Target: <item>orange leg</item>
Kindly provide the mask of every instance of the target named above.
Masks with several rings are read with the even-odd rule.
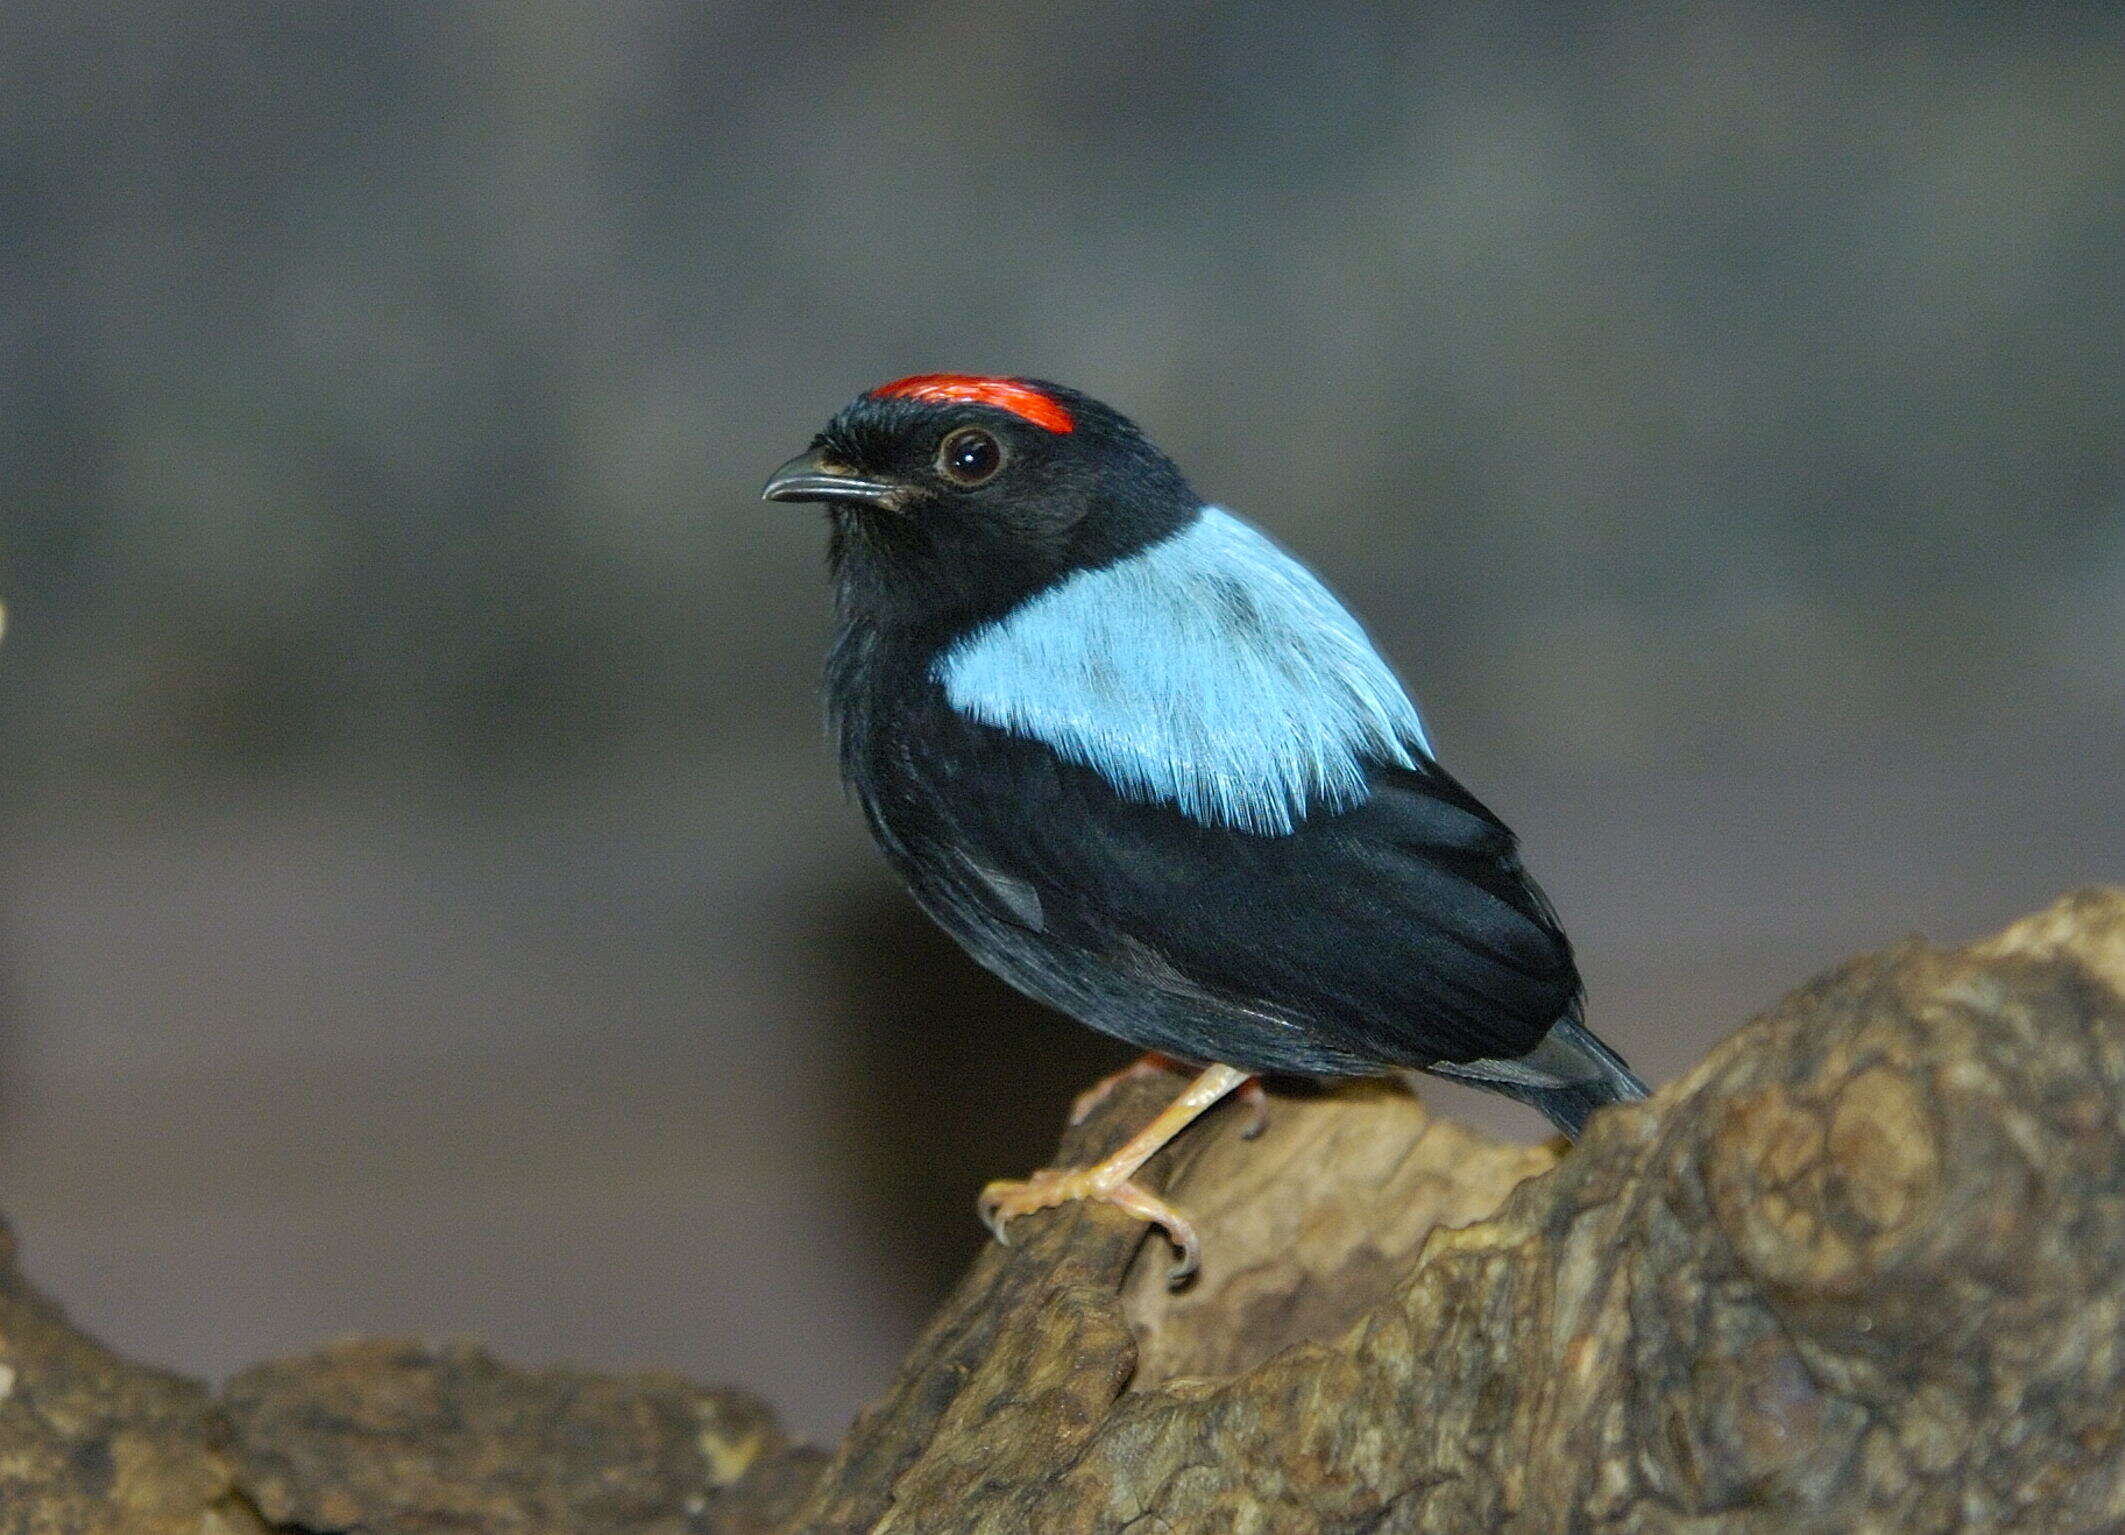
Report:
[[[1180,1062],[1160,1052],[1153,1051],[1146,1053],[1130,1064],[1102,1078],[1078,1094],[1072,1101],[1068,1123],[1074,1126],[1082,1123],[1123,1084],[1140,1077],[1171,1072],[1177,1073],[1186,1069]]]
[[[1167,1073],[1177,1074],[1193,1069],[1175,1058],[1152,1050],[1132,1063],[1092,1084],[1073,1099],[1068,1121],[1071,1126],[1081,1124],[1124,1083],[1144,1076]],[[1242,1138],[1251,1140],[1258,1137],[1266,1127],[1268,1115],[1267,1097],[1259,1077],[1248,1077],[1238,1089],[1238,1097],[1250,1110],[1249,1124],[1241,1132]]]
[[[1181,1255],[1171,1277],[1177,1283],[1200,1265],[1200,1243],[1190,1223],[1180,1213],[1130,1180],[1147,1160],[1217,1102],[1249,1080],[1248,1074],[1228,1066],[1212,1065],[1195,1078],[1168,1107],[1114,1153],[1093,1166],[1043,1169],[1024,1180],[999,1180],[984,1187],[979,1202],[982,1219],[999,1240],[1008,1246],[1007,1225],[1014,1217],[1075,1200],[1101,1199],[1165,1230]]]

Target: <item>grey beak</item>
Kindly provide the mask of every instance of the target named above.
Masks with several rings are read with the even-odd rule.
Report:
[[[824,450],[815,448],[790,459],[771,475],[762,491],[762,500],[797,503],[847,501],[887,507],[898,497],[900,486],[851,475],[828,466],[823,457]]]

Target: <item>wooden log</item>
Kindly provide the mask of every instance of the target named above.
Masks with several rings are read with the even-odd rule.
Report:
[[[669,1379],[510,1371],[474,1349],[357,1342],[246,1373],[220,1397],[103,1352],[4,1267],[0,1282],[0,1530],[258,1535],[261,1530],[580,1532],[638,1535],[1191,1535],[1195,1532],[1565,1535],[1575,1532],[2092,1532],[2125,1528],[2125,891],[2088,891],[1965,949],[1909,944],[1853,961],[1795,993],[1646,1104],[1603,1113],[1571,1152],[1494,1141],[1432,1116],[1410,1095],[1372,1087],[1274,1099],[1267,1134],[1243,1141],[1244,1110],[1222,1110],[1152,1164],[1151,1175],[1199,1221],[1207,1262],[1194,1285],[1170,1292],[1164,1242],[1111,1210],[1071,1208],[1027,1218],[978,1257],[885,1394],[829,1459],[788,1444],[754,1400]],[[1065,1157],[1097,1155],[1155,1109],[1171,1085],[1135,1082],[1065,1140]]]

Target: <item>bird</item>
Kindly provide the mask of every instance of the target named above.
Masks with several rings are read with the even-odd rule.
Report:
[[[923,910],[982,965],[1033,998],[1147,1052],[1132,1071],[1182,1063],[1197,1072],[1171,1104],[1108,1158],[986,1185],[979,1213],[1000,1242],[1015,1218],[1074,1200],[1106,1201],[1163,1230],[1177,1250],[1174,1283],[1199,1267],[1202,1243],[1185,1214],[1134,1180],[1144,1161],[1221,1099],[1267,1075],[1323,1079],[1434,1073],[1530,1104],[1571,1139],[1598,1107],[1646,1097],[1646,1085],[1583,1022],[1583,992],[1571,944],[1506,825],[1441,766],[1415,703],[1355,618],[1321,580],[1259,529],[1203,497],[1131,420],[1085,394],[1041,379],[945,373],[907,376],[860,394],[765,483],[764,500],[824,506],[835,614],[824,687],[843,777],[883,854]],[[1123,1075],[1080,1096],[1080,1112]]]

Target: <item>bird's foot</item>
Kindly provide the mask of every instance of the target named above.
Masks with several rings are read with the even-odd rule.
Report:
[[[1201,1245],[1192,1223],[1172,1206],[1104,1164],[1087,1167],[1041,1169],[1023,1180],[997,1180],[984,1187],[979,1200],[981,1218],[1000,1244],[1009,1246],[1008,1224],[1013,1218],[1073,1201],[1096,1200],[1112,1204],[1136,1218],[1162,1228],[1180,1254],[1168,1282],[1176,1285],[1200,1267]]]
[[[1160,1052],[1153,1051],[1089,1086],[1073,1099],[1068,1120],[1070,1126],[1081,1125],[1116,1091],[1127,1082],[1146,1076],[1185,1072],[1190,1069],[1181,1062]],[[1268,1099],[1260,1079],[1251,1076],[1237,1090],[1237,1096],[1249,1109],[1249,1121],[1241,1133],[1242,1139],[1253,1140],[1262,1134],[1268,1122]]]
[[[1250,1080],[1246,1072],[1216,1063],[1204,1069],[1163,1111],[1119,1148],[1094,1166],[1045,1169],[1024,1180],[1001,1180],[984,1187],[979,1202],[982,1219],[999,1241],[1008,1244],[1007,1224],[1018,1216],[1071,1201],[1098,1200],[1115,1205],[1135,1217],[1162,1227],[1178,1249],[1181,1257],[1170,1278],[1176,1284],[1199,1267],[1202,1248],[1191,1223],[1172,1207],[1131,1181],[1145,1162],[1208,1109]]]

